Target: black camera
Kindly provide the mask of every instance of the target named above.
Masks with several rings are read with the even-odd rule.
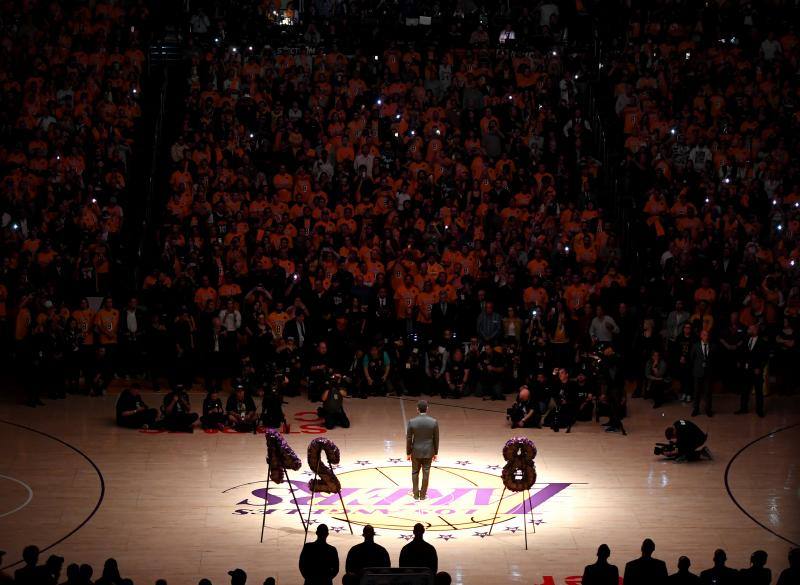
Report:
[[[656,443],[654,450],[654,455],[659,456],[663,455],[666,451],[672,451],[675,447],[670,443]]]

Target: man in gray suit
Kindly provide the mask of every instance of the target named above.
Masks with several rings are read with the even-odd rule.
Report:
[[[408,422],[407,431],[407,459],[412,461],[412,475],[413,495],[415,500],[425,500],[429,479],[431,463],[437,459],[439,444],[439,432],[437,420],[427,414],[428,406],[426,401],[420,400],[417,405],[419,415]],[[423,475],[421,490],[419,486],[419,477],[421,467]]]

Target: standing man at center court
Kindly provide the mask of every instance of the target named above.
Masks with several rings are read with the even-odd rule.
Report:
[[[407,423],[407,459],[412,461],[412,474],[413,496],[415,500],[425,500],[428,486],[431,463],[437,459],[439,444],[439,430],[437,420],[427,414],[428,406],[427,401],[421,400],[417,403],[418,415]],[[423,475],[421,490],[419,486],[419,479],[420,467]]]

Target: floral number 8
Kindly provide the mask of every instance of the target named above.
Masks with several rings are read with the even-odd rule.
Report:
[[[506,463],[502,471],[502,478],[505,488],[513,492],[521,492],[529,489],[535,484],[537,475],[534,460],[538,451],[533,442],[525,437],[515,437],[507,441],[503,449],[503,456]]]

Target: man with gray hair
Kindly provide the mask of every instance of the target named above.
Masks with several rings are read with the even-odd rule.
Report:
[[[406,451],[408,460],[412,461],[412,476],[413,496],[415,500],[425,500],[428,486],[431,463],[437,459],[439,444],[439,430],[437,420],[427,414],[428,408],[428,403],[421,399],[417,405],[419,415],[408,422]],[[421,489],[419,485],[419,480],[420,468],[423,476]]]

